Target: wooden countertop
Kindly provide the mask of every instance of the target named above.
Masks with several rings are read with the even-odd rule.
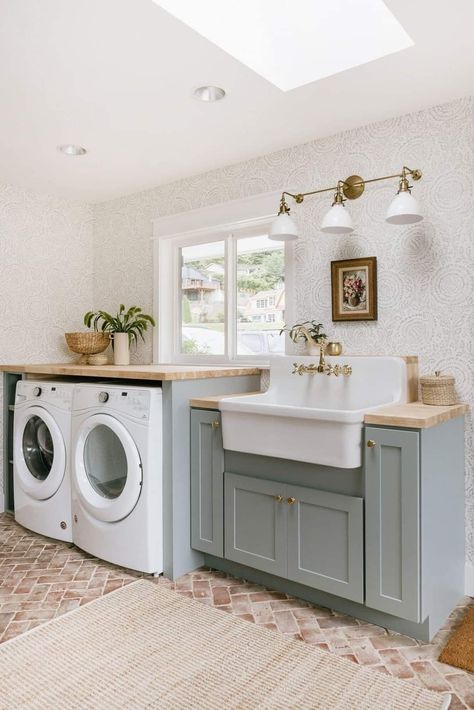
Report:
[[[203,397],[195,398],[191,399],[189,403],[191,407],[199,408],[204,409],[215,410],[219,409],[219,403],[223,398],[261,394],[261,392],[244,392],[246,393],[216,395],[207,397]]]
[[[366,413],[364,420],[364,424],[376,424],[380,425],[422,429],[429,428],[449,420],[466,414],[469,410],[469,405],[463,403],[447,406],[438,406],[426,405],[418,401],[404,404],[391,405]],[[233,396],[241,396],[259,393],[257,391],[235,395],[230,394],[196,398],[190,400],[190,406],[203,409],[218,410],[221,399]]]
[[[256,367],[212,366],[164,365],[140,365],[118,366],[110,365],[98,366],[62,363],[52,364],[47,363],[43,364],[22,364],[0,365],[0,371],[38,375],[94,377],[121,379],[133,379],[161,381],[166,380],[188,380],[238,376],[247,375],[261,375],[261,369]]]
[[[462,416],[469,411],[469,405],[462,403],[444,406],[426,405],[419,401],[404,404],[390,405],[378,409],[372,412],[367,412],[364,418],[364,423],[369,424],[377,424],[387,426],[403,427],[424,429],[432,427],[457,417]]]

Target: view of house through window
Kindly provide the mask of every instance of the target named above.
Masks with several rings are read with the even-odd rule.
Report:
[[[237,242],[237,259],[236,263],[237,279],[237,354],[242,355],[247,354],[248,350],[255,354],[276,353],[284,353],[284,336],[279,334],[284,324],[285,297],[284,274],[284,249],[282,243],[269,240],[267,236],[241,238]]]
[[[225,292],[226,288],[225,245],[224,241],[220,241],[181,248],[181,278],[182,282],[181,315],[182,326],[181,333],[181,352],[186,354],[201,353],[216,355],[224,355],[226,351],[225,342]]]
[[[281,243],[273,242],[265,235],[239,238],[235,239],[230,235],[225,240],[198,244],[181,248],[181,353],[232,356],[236,354],[240,356],[264,355],[284,352],[284,336],[279,335],[284,323],[285,298],[284,275],[284,249]],[[229,353],[229,332],[234,333],[235,353]],[[227,299],[234,307],[227,313]],[[228,293],[230,283],[235,293]]]

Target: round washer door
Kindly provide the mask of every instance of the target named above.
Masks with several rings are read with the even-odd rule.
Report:
[[[132,512],[140,496],[142,484],[142,468],[139,453],[135,443],[129,432],[115,417],[104,414],[96,414],[86,419],[78,430],[74,446],[74,469],[73,473],[78,494],[83,505],[90,514],[97,519],[107,522],[114,522],[122,520]]]
[[[37,406],[31,406],[23,410],[15,412],[14,439],[15,472],[17,482],[24,492],[38,500],[45,500],[53,496],[59,488],[65,475],[66,459],[66,452],[64,440],[60,429],[54,417],[44,408]]]

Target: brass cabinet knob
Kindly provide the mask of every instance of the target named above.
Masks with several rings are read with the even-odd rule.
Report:
[[[279,503],[280,503],[284,500],[284,496],[280,495],[276,495],[275,498],[275,500]]]
[[[220,427],[220,424],[219,420],[213,420],[211,424],[212,429],[216,429]]]
[[[370,439],[367,442],[367,447],[370,448],[374,448],[376,446],[376,442],[374,440]]]
[[[293,505],[296,501],[296,498],[292,497],[288,497],[290,498],[287,498],[287,502],[289,505]]]

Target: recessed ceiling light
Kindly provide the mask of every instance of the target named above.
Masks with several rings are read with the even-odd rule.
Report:
[[[81,146],[72,144],[65,144],[58,146],[58,150],[63,153],[70,156],[77,156],[86,154],[87,150]]]
[[[225,90],[220,87],[214,86],[202,86],[195,89],[192,95],[197,99],[204,102],[215,102],[220,100],[224,98],[226,94]]]
[[[282,90],[287,91],[397,52],[413,45],[413,41],[382,0],[358,0],[352,3],[345,0],[333,0],[326,2],[311,0],[298,0],[290,9],[287,0],[261,0],[244,3],[240,0],[154,0],[154,2],[246,66]]]

